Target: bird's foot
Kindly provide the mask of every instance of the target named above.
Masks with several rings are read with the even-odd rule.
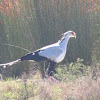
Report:
[[[52,76],[48,76],[48,79],[50,84],[55,83],[59,83],[59,80],[58,80]]]

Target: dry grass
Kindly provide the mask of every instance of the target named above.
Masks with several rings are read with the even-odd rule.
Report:
[[[14,80],[12,79],[8,79],[7,81],[1,80],[0,83],[0,100],[100,100],[100,78],[96,79],[98,80],[94,80],[90,77],[85,77],[79,78],[73,81],[65,82],[59,82],[56,80],[49,77],[50,78],[45,79],[41,79],[39,75],[38,74],[36,75],[32,75],[27,78],[26,79],[25,74],[23,78]]]

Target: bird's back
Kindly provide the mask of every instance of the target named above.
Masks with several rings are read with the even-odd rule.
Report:
[[[41,51],[39,53],[40,56],[43,56],[51,60],[52,61],[54,61],[58,63],[59,62],[63,60],[65,52],[64,54],[63,50],[64,51],[60,46],[58,43],[53,44],[48,46],[46,46],[40,49]]]

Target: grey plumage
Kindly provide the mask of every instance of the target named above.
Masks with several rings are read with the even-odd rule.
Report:
[[[59,41],[53,44],[46,46],[35,51],[26,55],[15,61],[8,63],[4,64],[0,64],[0,66],[5,66],[3,67],[10,66],[19,62],[26,60],[33,60],[38,62],[46,60],[46,61],[50,62],[50,66],[48,67],[50,67],[48,72],[50,73],[50,70],[51,72],[53,68],[54,70],[54,65],[57,63],[61,62],[64,58],[67,50],[67,46],[68,42],[71,37],[76,37],[76,33],[72,31],[67,31],[69,32],[65,32],[62,37]]]

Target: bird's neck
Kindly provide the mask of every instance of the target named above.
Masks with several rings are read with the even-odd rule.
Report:
[[[58,41],[61,48],[65,49],[66,51],[68,42],[70,38],[70,36],[68,34],[66,37],[62,37],[61,40]]]

